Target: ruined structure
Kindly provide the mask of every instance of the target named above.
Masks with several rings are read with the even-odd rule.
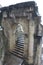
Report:
[[[5,59],[8,59],[8,55],[10,54],[11,56],[11,54],[19,58],[22,58],[23,59],[23,63],[21,64],[28,65],[26,64],[33,65],[40,65],[40,61],[41,49],[41,42],[42,34],[41,36],[42,30],[42,28],[40,24],[41,20],[41,16],[38,15],[38,7],[34,1],[29,1],[31,2],[26,2],[13,5],[6,7],[0,8],[0,12],[1,10],[0,15],[0,20],[2,28],[3,28],[4,38],[5,42],[4,40],[5,44],[5,51],[4,60],[4,64],[8,65],[9,65],[9,64],[9,63],[8,64],[5,64],[10,61],[10,58],[9,61]],[[11,64],[12,62],[10,62],[11,63],[10,64],[10,65],[12,65],[14,64]],[[14,59],[13,61],[15,61]]]

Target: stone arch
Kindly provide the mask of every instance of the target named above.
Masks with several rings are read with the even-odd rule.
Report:
[[[23,28],[21,24],[18,24],[15,31],[16,42],[15,51],[13,51],[17,54],[16,55],[23,58],[24,54],[24,32]]]
[[[16,40],[17,38],[20,34],[24,34],[24,30],[22,25],[19,23],[16,27],[15,33],[16,37]]]

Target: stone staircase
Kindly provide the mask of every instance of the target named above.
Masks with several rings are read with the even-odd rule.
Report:
[[[7,65],[28,65],[28,64],[25,59],[24,56],[24,35],[20,35],[22,36],[19,36],[17,42],[16,40],[16,45],[14,50],[9,52],[8,50],[8,53],[6,55],[4,64]],[[7,60],[6,61],[6,59],[7,59]]]
[[[19,36],[17,42],[16,40],[16,44],[15,48],[11,53],[21,58],[25,57],[24,56],[24,35],[20,35],[22,36]]]

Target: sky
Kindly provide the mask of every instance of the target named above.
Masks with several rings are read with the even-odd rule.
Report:
[[[38,10],[41,17],[41,22],[42,20],[41,24],[43,24],[43,0],[0,0],[0,4],[3,8],[3,6],[7,6],[18,3],[23,2],[31,1],[35,1],[36,2],[38,6]]]

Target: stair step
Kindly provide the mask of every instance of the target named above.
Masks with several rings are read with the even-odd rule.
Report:
[[[20,45],[18,46],[25,46],[21,44],[16,44],[16,46]]]
[[[23,54],[23,51],[16,50],[13,52],[16,52],[22,54]]]
[[[24,41],[18,41],[18,43],[24,43]]]
[[[15,52],[15,51],[20,53],[24,53],[24,51],[16,49],[12,51]]]
[[[23,58],[23,55],[21,55],[13,54],[18,57]]]
[[[18,43],[20,42],[16,43],[17,44],[23,44],[24,46],[24,43],[20,43],[22,42]]]
[[[16,53],[20,55],[23,55],[23,52],[14,51],[14,53]]]
[[[24,45],[23,45],[17,45],[15,46],[24,47]]]
[[[20,50],[24,51],[24,49],[20,48],[16,48],[13,50],[17,50],[15,49]]]
[[[18,55],[23,56],[23,53],[22,53],[15,51],[13,52],[12,50],[12,53]]]
[[[24,39],[22,38],[18,38],[17,42],[18,41],[24,41]]]
[[[22,48],[18,48],[20,47],[13,49],[15,50],[16,49],[24,51],[24,49]]]
[[[12,54],[18,57],[23,58],[23,54],[13,53],[15,52],[9,52]]]
[[[23,46],[19,46],[19,45],[14,48],[25,48]]]
[[[24,49],[24,47],[15,46],[17,47],[14,48],[17,48]]]
[[[17,42],[18,41],[24,41],[24,39],[22,38],[18,38]]]
[[[21,43],[17,43],[19,44],[15,44],[18,45],[25,45]]]
[[[17,46],[17,47],[22,48],[24,47]]]

